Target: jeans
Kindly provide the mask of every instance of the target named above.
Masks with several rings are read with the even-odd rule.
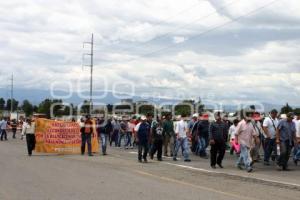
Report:
[[[1,132],[1,140],[3,140],[3,137],[6,141],[7,139],[7,133],[5,129],[2,129]]]
[[[118,142],[118,147],[121,147],[123,137],[124,138],[126,138],[126,134],[124,133],[119,133]]]
[[[237,161],[237,166],[239,166],[243,164],[243,162],[246,168],[247,169],[251,169],[251,162],[252,162],[250,154],[250,148],[243,144],[240,144],[240,150],[241,148],[240,156]]]
[[[92,154],[91,139],[91,135],[93,134],[83,134],[81,135],[82,139],[81,150],[81,154],[84,154],[85,152],[86,142],[88,146],[88,154],[90,155]]]
[[[139,143],[138,146],[138,160],[141,161],[143,157],[144,160],[148,159],[147,158],[148,150],[148,144],[147,142],[145,143]]]
[[[131,148],[132,145],[131,140],[132,136],[132,132],[127,132],[126,135],[127,143],[125,145],[126,147],[130,146]]]
[[[215,141],[215,144],[211,145],[211,151],[210,149],[211,155],[211,166],[215,166],[217,164],[222,164],[223,159],[225,154],[226,149],[226,145],[225,142],[219,141]]]
[[[299,145],[295,145],[294,150],[294,155],[293,159],[296,161],[300,161],[300,145],[298,144]]]
[[[183,155],[185,160],[189,159],[189,148],[188,139],[187,137],[185,138],[178,138],[176,141],[175,146],[175,150],[173,154],[173,158],[176,158],[179,150],[181,146],[182,152],[183,150]]]
[[[196,153],[200,155],[202,157],[203,157],[207,156],[206,151],[206,147],[207,147],[205,138],[201,137],[199,137],[197,146],[197,150]]]
[[[100,134],[101,139],[101,143],[102,153],[105,154],[106,154],[107,144],[108,139],[108,135],[103,133]]]
[[[278,158],[278,162],[277,164],[282,167],[285,168],[287,167],[289,159],[291,153],[292,145],[290,145],[290,141],[282,141],[280,145],[280,156]]]
[[[26,139],[27,145],[28,155],[32,156],[30,155],[32,155],[32,152],[35,148],[35,135],[33,134],[26,134]]]
[[[264,149],[264,160],[265,162],[269,162],[270,158],[271,157],[273,152],[276,154],[276,140],[274,139],[266,138],[264,141],[264,146],[265,144]]]

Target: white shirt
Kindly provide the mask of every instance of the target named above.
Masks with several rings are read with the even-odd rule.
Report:
[[[277,118],[276,119],[272,119],[270,116],[266,118],[265,119],[263,123],[263,127],[269,128],[268,129],[270,136],[271,134],[271,139],[274,139],[276,136],[276,131],[274,127],[275,124],[275,126],[277,130],[278,124],[279,122]],[[266,134],[263,135],[266,137]],[[273,124],[274,123],[274,126]]]
[[[187,137],[188,125],[186,121],[182,120],[176,123],[176,127],[175,131],[179,138],[185,138]]]
[[[6,130],[7,128],[7,121],[3,120],[0,122],[1,128],[1,130]]]
[[[230,126],[229,131],[230,140],[231,140],[235,139],[235,135],[237,126],[235,126],[234,124]]]
[[[295,125],[296,129],[296,137],[300,137],[300,120],[294,120]]]
[[[29,134],[35,134],[35,123],[32,123],[30,126],[28,123],[24,122],[22,129],[22,135]]]

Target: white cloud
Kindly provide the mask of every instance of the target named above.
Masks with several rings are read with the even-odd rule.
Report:
[[[64,81],[71,81],[75,86],[77,80],[81,75],[83,82],[83,88],[88,88],[88,82],[89,74],[87,69],[82,70],[82,53],[89,51],[82,48],[82,42],[89,40],[91,31],[95,36],[95,88],[100,89],[111,89],[115,82],[130,81],[135,83],[137,93],[152,93],[176,97],[214,94],[215,98],[231,101],[249,99],[258,99],[262,101],[280,102],[287,101],[297,104],[299,99],[300,61],[299,13],[300,3],[295,0],[277,2],[232,24],[228,24],[224,27],[220,26],[236,18],[269,3],[257,0],[249,1],[245,0],[237,1],[213,0],[207,1],[193,0],[189,1],[171,0],[155,0],[151,1],[141,0],[120,1],[116,0],[68,1],[11,0],[0,2],[0,80],[8,80],[9,73],[14,72],[16,77],[16,87],[49,89],[51,83],[58,82],[63,87],[67,87]],[[107,81],[108,88],[104,88],[102,81],[104,77]],[[7,82],[1,81],[0,87],[6,87]],[[148,56],[141,56],[152,52],[158,53]],[[227,54],[233,49],[235,53]],[[200,35],[209,30],[208,34]]]

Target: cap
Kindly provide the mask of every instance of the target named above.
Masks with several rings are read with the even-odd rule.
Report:
[[[141,116],[141,120],[143,120],[143,121],[148,119],[145,117],[147,116],[142,115],[144,116]]]
[[[294,118],[294,113],[293,112],[289,112],[287,115],[287,118]]]
[[[261,120],[262,119],[260,113],[256,113],[253,115],[253,119],[257,121]]]
[[[196,118],[200,115],[198,113],[194,113],[196,114],[192,114],[194,115],[191,117]]]
[[[203,114],[202,117],[203,120],[205,120],[209,119],[209,114]]]

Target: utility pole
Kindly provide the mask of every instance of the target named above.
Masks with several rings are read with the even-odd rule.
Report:
[[[13,96],[14,82],[14,76],[12,72],[11,81],[11,106],[10,110],[11,108],[11,114],[13,111]]]
[[[83,49],[85,44],[91,45],[90,46],[90,53],[87,53],[83,54],[83,60],[86,55],[89,56],[90,56],[90,65],[83,65],[86,66],[90,67],[90,98],[89,102],[90,106],[89,114],[93,114],[91,113],[93,109],[93,66],[94,60],[93,62],[94,54],[94,38],[92,33],[91,41],[89,42],[84,42],[83,45]]]

